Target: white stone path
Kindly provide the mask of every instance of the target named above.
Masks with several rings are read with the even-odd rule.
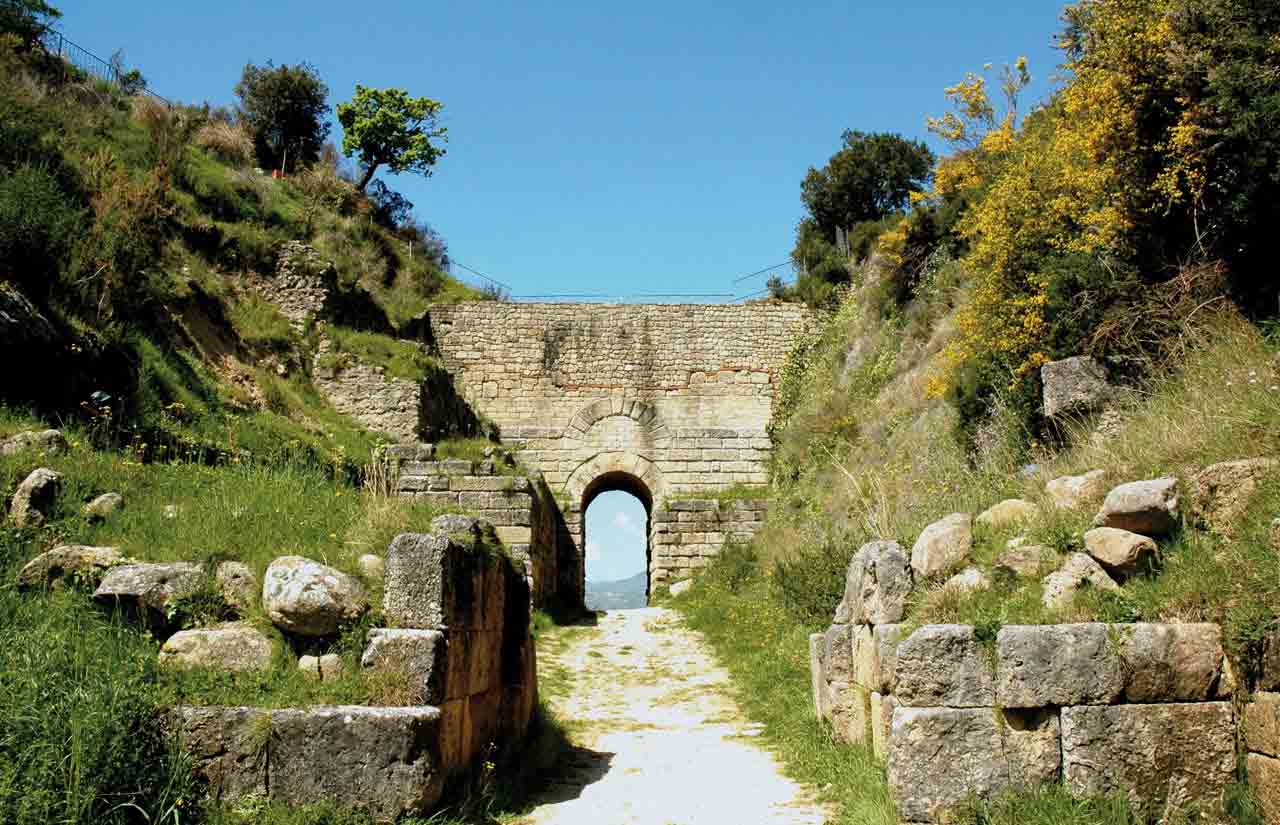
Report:
[[[782,774],[778,760],[754,740],[760,729],[746,721],[728,693],[728,675],[715,663],[700,636],[683,627],[676,613],[661,608],[609,612],[559,654],[539,660],[539,667],[562,666],[569,671],[574,684],[568,696],[551,698],[558,715],[570,723],[575,746],[561,778],[543,793],[531,815],[518,821],[524,825],[822,825],[827,818],[802,787]]]

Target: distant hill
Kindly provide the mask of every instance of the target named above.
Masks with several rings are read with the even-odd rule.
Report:
[[[642,572],[624,579],[613,581],[587,581],[585,601],[588,609],[605,610],[634,609],[646,606],[647,572]]]

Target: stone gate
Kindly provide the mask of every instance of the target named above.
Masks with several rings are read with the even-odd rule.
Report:
[[[504,443],[519,447],[522,463],[542,474],[564,518],[558,569],[561,590],[582,590],[586,508],[599,493],[621,489],[641,499],[649,515],[650,587],[687,575],[688,569],[703,566],[730,537],[748,538],[762,519],[759,503],[748,501],[721,506],[707,495],[734,485],[765,485],[770,442],[767,432],[779,371],[797,336],[814,322],[815,314],[801,305],[784,303],[734,305],[654,304],[610,305],[477,302],[433,307],[430,313],[431,341],[460,392],[474,408],[499,426]]]

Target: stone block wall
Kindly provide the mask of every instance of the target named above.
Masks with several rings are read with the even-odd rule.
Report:
[[[794,341],[818,316],[797,304],[699,305],[589,305],[480,302],[436,307],[431,310],[431,339],[471,405],[498,425],[505,441],[523,446],[522,460],[543,472],[552,490],[578,495],[596,477],[588,463],[602,456],[620,461],[642,459],[649,476],[643,479],[655,501],[671,493],[714,490],[736,483],[761,484],[767,481],[765,466],[770,446],[766,431],[779,370]]]
[[[887,760],[891,792],[904,822],[942,822],[948,810],[972,795],[985,799],[1003,790],[1059,780],[1078,797],[1125,794],[1138,818],[1159,818],[1165,810],[1196,805],[1211,819],[1220,814],[1225,791],[1235,778],[1236,719],[1231,698],[1234,686],[1226,665],[1219,627],[1208,624],[1078,624],[1002,627],[994,643],[980,641],[969,625],[926,625],[905,636],[900,625],[855,623],[836,624],[809,639],[815,709],[844,741],[866,743]]]
[[[763,525],[768,500],[757,499],[722,502],[712,499],[672,500],[654,510],[650,522],[650,589],[692,576],[693,572],[710,564],[726,543],[733,541],[748,543]]]
[[[397,495],[431,502],[442,507],[472,514],[489,522],[514,559],[523,566],[534,607],[541,607],[560,597],[560,556],[563,550],[560,532],[561,518],[558,505],[540,478],[501,474],[494,461],[438,460],[432,444],[389,447],[387,453],[394,490]]]
[[[334,354],[330,339],[323,338],[318,348],[312,371],[313,380],[317,390],[334,408],[368,429],[391,437],[400,442],[415,442],[418,438],[422,389],[418,382],[387,375],[383,368],[364,363],[350,353]]]

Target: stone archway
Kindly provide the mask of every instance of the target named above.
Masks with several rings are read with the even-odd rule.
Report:
[[[579,465],[562,489],[568,505],[565,520],[575,551],[572,575],[577,593],[585,592],[586,512],[592,501],[603,492],[622,491],[634,496],[642,503],[646,514],[645,534],[646,546],[647,596],[656,583],[653,564],[653,536],[655,507],[659,506],[665,491],[664,479],[656,464],[643,456],[623,451],[611,451],[597,454]]]

